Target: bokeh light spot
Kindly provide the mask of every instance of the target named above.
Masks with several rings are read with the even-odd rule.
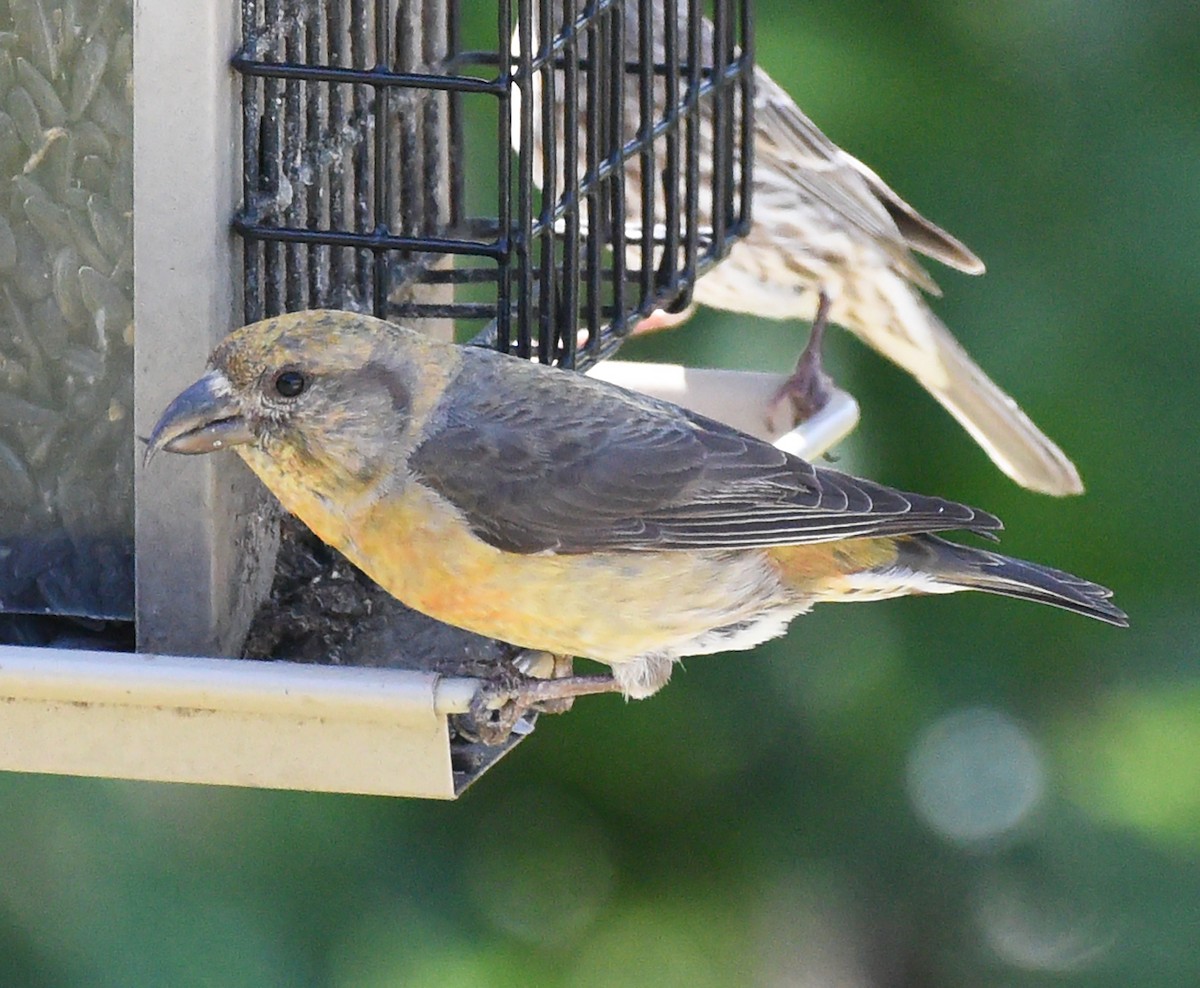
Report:
[[[908,763],[908,793],[917,813],[931,829],[953,842],[970,845],[993,841],[1005,835],[1027,818],[1044,792],[1044,771],[1039,750],[1026,731],[1004,713],[986,708],[967,708],[948,714],[928,727],[913,746]]]
[[[1022,969],[1064,973],[1079,970],[1095,962],[1112,940],[1111,934],[1102,933],[1097,918],[1085,914],[1078,904],[1049,889],[1035,890],[1007,877],[996,875],[981,885],[975,905],[975,918],[985,940],[999,958]]]
[[[611,895],[615,871],[609,843],[598,818],[583,804],[557,789],[519,790],[497,804],[478,829],[465,858],[466,880],[472,904],[495,930],[529,943],[557,947],[574,941],[586,931]]]

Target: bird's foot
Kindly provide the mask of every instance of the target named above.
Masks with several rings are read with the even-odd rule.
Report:
[[[527,676],[541,680],[557,680],[573,677],[573,657],[546,652],[524,651],[514,659],[514,664],[520,672]],[[538,707],[541,712],[549,714],[565,713],[572,708],[574,697],[569,696],[545,701]]]
[[[834,393],[833,379],[821,368],[819,361],[807,361],[803,356],[796,369],[777,391],[767,408],[766,420],[768,428],[773,435],[785,433],[813,417],[828,404]]]
[[[823,409],[834,396],[834,384],[832,378],[824,371],[822,357],[824,334],[827,327],[831,299],[823,291],[819,296],[817,311],[813,320],[809,338],[792,374],[777,391],[767,409],[767,426],[774,433],[785,432],[811,418]]]
[[[502,745],[524,715],[531,711],[557,713],[569,709],[575,697],[622,691],[612,676],[571,676],[569,672],[559,678],[539,679],[521,675],[503,674],[485,683],[472,702],[470,710],[473,732],[481,742],[490,745]]]
[[[477,692],[470,705],[469,711],[465,718],[467,733],[486,745],[497,746],[505,743],[518,723],[529,710],[529,706],[516,703],[513,698],[525,680],[525,676],[512,672],[502,672],[491,678]]]

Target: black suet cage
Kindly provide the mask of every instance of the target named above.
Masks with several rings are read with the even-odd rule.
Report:
[[[0,303],[14,330],[0,345],[0,685],[6,716],[0,767],[28,771],[452,797],[499,755],[452,733],[448,718],[472,712],[479,680],[511,657],[509,649],[410,612],[294,524],[278,536],[273,503],[232,456],[145,465],[137,442],[218,338],[241,322],[312,307],[355,309],[578,370],[611,352],[645,314],[687,305],[694,280],[725,254],[749,222],[753,85],[749,0],[670,0],[670,17],[645,0],[248,0],[212,6],[79,0],[47,15],[41,2],[0,12],[0,164],[13,178],[12,194],[0,208]],[[298,662],[229,662],[216,656],[302,660]],[[387,669],[318,669],[317,665],[394,665]]]
[[[244,204],[233,225],[245,239],[245,320],[310,307],[350,308],[409,323],[441,318],[489,324],[478,339],[544,362],[578,367],[609,354],[640,318],[659,308],[679,309],[688,304],[694,279],[723,256],[750,221],[753,73],[752,19],[749,0],[666,0],[677,16],[665,16],[662,0],[499,0],[493,5],[465,5],[456,0],[343,0],[327,3],[244,0],[242,14],[243,43],[232,64],[243,74]],[[478,101],[491,101],[495,136],[488,151],[476,152],[464,131]]]

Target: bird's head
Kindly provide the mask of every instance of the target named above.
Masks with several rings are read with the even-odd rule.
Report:
[[[147,460],[159,450],[188,454],[201,454],[237,446],[248,461],[258,456],[300,458],[316,471],[361,478],[377,473],[387,456],[403,446],[415,411],[421,411],[425,364],[445,363],[454,349],[432,343],[411,330],[360,314],[318,310],[285,315],[248,325],[232,333],[212,352],[209,371],[170,402],[148,439]]]

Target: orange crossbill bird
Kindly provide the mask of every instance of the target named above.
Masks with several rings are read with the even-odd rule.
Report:
[[[939,296],[938,286],[910,252],[915,251],[965,273],[982,274],[984,263],[960,241],[918,213],[867,166],[832,142],[763,70],[755,68],[752,227],[723,260],[695,282],[693,300],[712,307],[782,320],[800,319],[814,322],[809,344],[777,405],[789,398],[798,420],[820,408],[830,392],[819,358],[825,319],[840,324],[915,377],[964,427],[1002,471],[1024,487],[1054,495],[1079,494],[1083,489],[1076,467],[972,359],[923,300],[922,292]],[[625,201],[631,263],[639,264],[644,182],[657,185],[666,161],[666,140],[656,142],[653,175],[644,175],[638,154],[627,159]],[[713,134],[711,103],[705,102],[706,115],[698,129],[701,227],[711,229]],[[687,63],[687,7],[679,0],[659,0],[655,7],[654,59],[665,61],[663,24],[668,4],[675,4],[681,64]],[[642,126],[637,74],[630,72],[624,80],[623,141],[635,141]],[[557,193],[564,189],[564,71],[555,72]],[[639,5],[629,4],[624,15],[626,58],[639,58]],[[543,114],[532,113],[535,182],[545,180]],[[713,65],[713,26],[702,20],[700,47],[705,68]],[[666,106],[666,82],[656,76],[653,119],[661,122]],[[548,72],[533,75],[530,102],[539,107]],[[659,312],[641,325],[645,328],[682,321]],[[513,141],[520,142],[520,103],[514,99]],[[656,198],[656,223],[666,221],[662,194]],[[580,129],[588,126],[588,107],[580,98]],[[583,58],[588,38],[579,39]]]
[[[750,436],[682,408],[564,370],[548,368],[489,350],[436,342],[401,326],[349,312],[311,311],[270,318],[235,331],[213,351],[208,372],[171,402],[149,438],[147,456],[158,450],[195,454],[233,447],[287,509],[404,603],[439,620],[525,648],[595,659],[612,667],[612,683],[630,697],[646,697],[662,687],[681,656],[748,648],[783,633],[790,620],[822,601],[866,600],[973,589],[1043,602],[1119,625],[1127,623],[1106,589],[1059,571],[944,540],[931,533],[961,529],[986,534],[1002,527],[993,515],[940,498],[905,493],[809,464]]]

